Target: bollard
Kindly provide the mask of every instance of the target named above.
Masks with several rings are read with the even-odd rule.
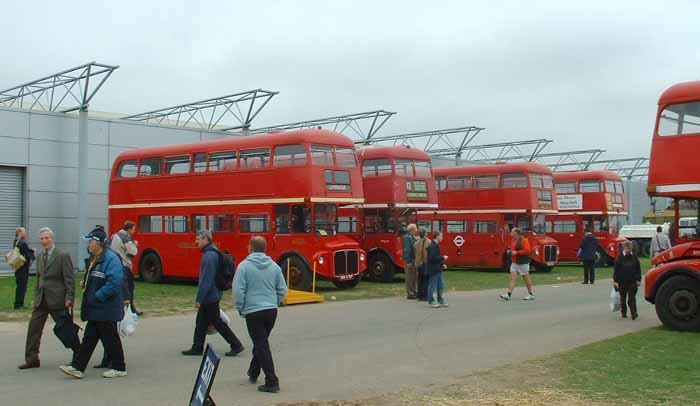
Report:
[[[315,293],[316,279],[316,261],[314,261],[313,270],[312,288],[312,293]]]

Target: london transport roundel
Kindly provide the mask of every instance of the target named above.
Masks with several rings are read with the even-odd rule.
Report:
[[[460,235],[459,235],[455,237],[453,241],[454,245],[459,248],[463,246],[465,241],[463,237]]]

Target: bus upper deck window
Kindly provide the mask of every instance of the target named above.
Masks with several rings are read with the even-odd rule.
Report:
[[[166,174],[184,174],[189,173],[190,169],[190,156],[181,156],[179,157],[174,157],[166,158]]]
[[[197,173],[205,172],[207,167],[207,154],[205,153],[196,153],[194,156],[193,166],[193,170],[196,174]]]
[[[475,187],[478,189],[494,189],[499,187],[499,175],[481,175],[475,177]]]
[[[527,187],[527,176],[523,173],[506,173],[502,175],[502,188],[522,188]]]
[[[568,181],[570,182],[560,182],[555,184],[555,188],[557,193],[561,194],[568,193],[576,193],[577,191],[577,182],[573,181]]]
[[[666,136],[692,134],[696,134],[700,133],[700,102],[690,102],[670,105],[663,110],[659,118],[658,133],[661,136]]]
[[[364,177],[386,175],[390,175],[392,171],[391,161],[387,159],[374,159],[370,160],[364,160],[362,168],[362,173]]]
[[[137,176],[138,163],[137,160],[130,160],[121,162],[117,171],[119,177],[125,178],[129,178]]]
[[[153,176],[160,175],[162,170],[162,158],[148,158],[146,159],[142,159],[139,169],[139,176]]]
[[[582,180],[580,183],[580,190],[582,193],[589,192],[602,192],[602,182],[599,180]]]
[[[396,175],[399,176],[414,176],[413,161],[409,160],[401,160],[397,159],[394,163]]]
[[[240,164],[241,168],[263,168],[268,167],[270,158],[270,149],[264,148],[256,149],[244,151],[241,151],[240,156]]]
[[[209,171],[219,171],[236,170],[236,162],[237,156],[235,151],[230,151],[228,152],[223,152],[213,153],[209,155]]]
[[[336,161],[336,166],[347,167],[353,167],[357,165],[356,157],[355,154],[355,150],[352,148],[342,148],[338,147],[335,151]]]
[[[414,162],[415,166],[415,176],[418,177],[425,178],[429,178],[432,176],[431,163],[427,161],[416,161]]]
[[[311,160],[313,165],[322,166],[333,166],[333,148],[329,146],[315,145],[311,145]]]
[[[305,145],[285,145],[283,146],[276,146],[274,152],[275,153],[274,160],[274,166],[278,167],[289,166],[305,166],[307,161]]]

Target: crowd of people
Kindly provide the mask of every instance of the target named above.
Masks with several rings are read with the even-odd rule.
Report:
[[[36,260],[37,280],[25,347],[25,361],[17,368],[24,370],[41,367],[39,355],[41,338],[47,318],[51,316],[55,323],[54,332],[63,345],[73,352],[70,362],[59,367],[62,372],[76,379],[82,379],[97,345],[100,341],[104,349],[104,356],[96,368],[108,368],[101,375],[105,378],[127,377],[126,360],[118,326],[127,311],[142,314],[135,308],[132,261],[138,252],[138,242],[133,239],[136,224],[127,220],[120,231],[109,238],[103,226],[97,226],[85,237],[90,255],[84,279],[79,283],[82,290],[80,318],[85,324],[82,341],[79,336],[79,328],[73,321],[73,309],[75,301],[75,274],[70,255],[56,246],[54,232],[49,228],[40,228],[38,237],[43,250],[38,254],[28,246],[26,230],[21,227],[16,230],[14,243],[25,260],[24,264],[16,270],[17,288],[15,299],[15,309],[23,308],[31,263]],[[252,359],[247,371],[249,382],[256,383],[261,372],[265,374],[265,384],[258,386],[258,391],[275,393],[280,390],[269,343],[269,338],[277,319],[277,308],[287,294],[287,286],[280,268],[266,253],[267,243],[262,236],[253,236],[249,243],[249,254],[239,265],[232,283],[236,310],[245,319],[248,332],[253,343]],[[202,355],[208,328],[212,327],[230,344],[230,350],[225,356],[235,356],[244,351],[244,346],[221,316],[220,303],[225,289],[218,282],[223,255],[216,246],[209,231],[203,230],[197,233],[196,242],[202,253],[199,281],[195,302],[197,313],[192,347],[182,352],[183,355]]]

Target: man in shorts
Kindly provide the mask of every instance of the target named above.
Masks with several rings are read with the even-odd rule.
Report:
[[[530,245],[528,240],[522,236],[521,231],[517,228],[513,228],[511,232],[512,239],[510,248],[508,251],[511,256],[510,277],[509,287],[506,293],[501,294],[500,298],[504,300],[511,300],[512,293],[515,287],[518,274],[521,275],[527,287],[528,295],[522,298],[525,300],[533,300],[534,298],[532,283],[529,275],[530,265]]]

